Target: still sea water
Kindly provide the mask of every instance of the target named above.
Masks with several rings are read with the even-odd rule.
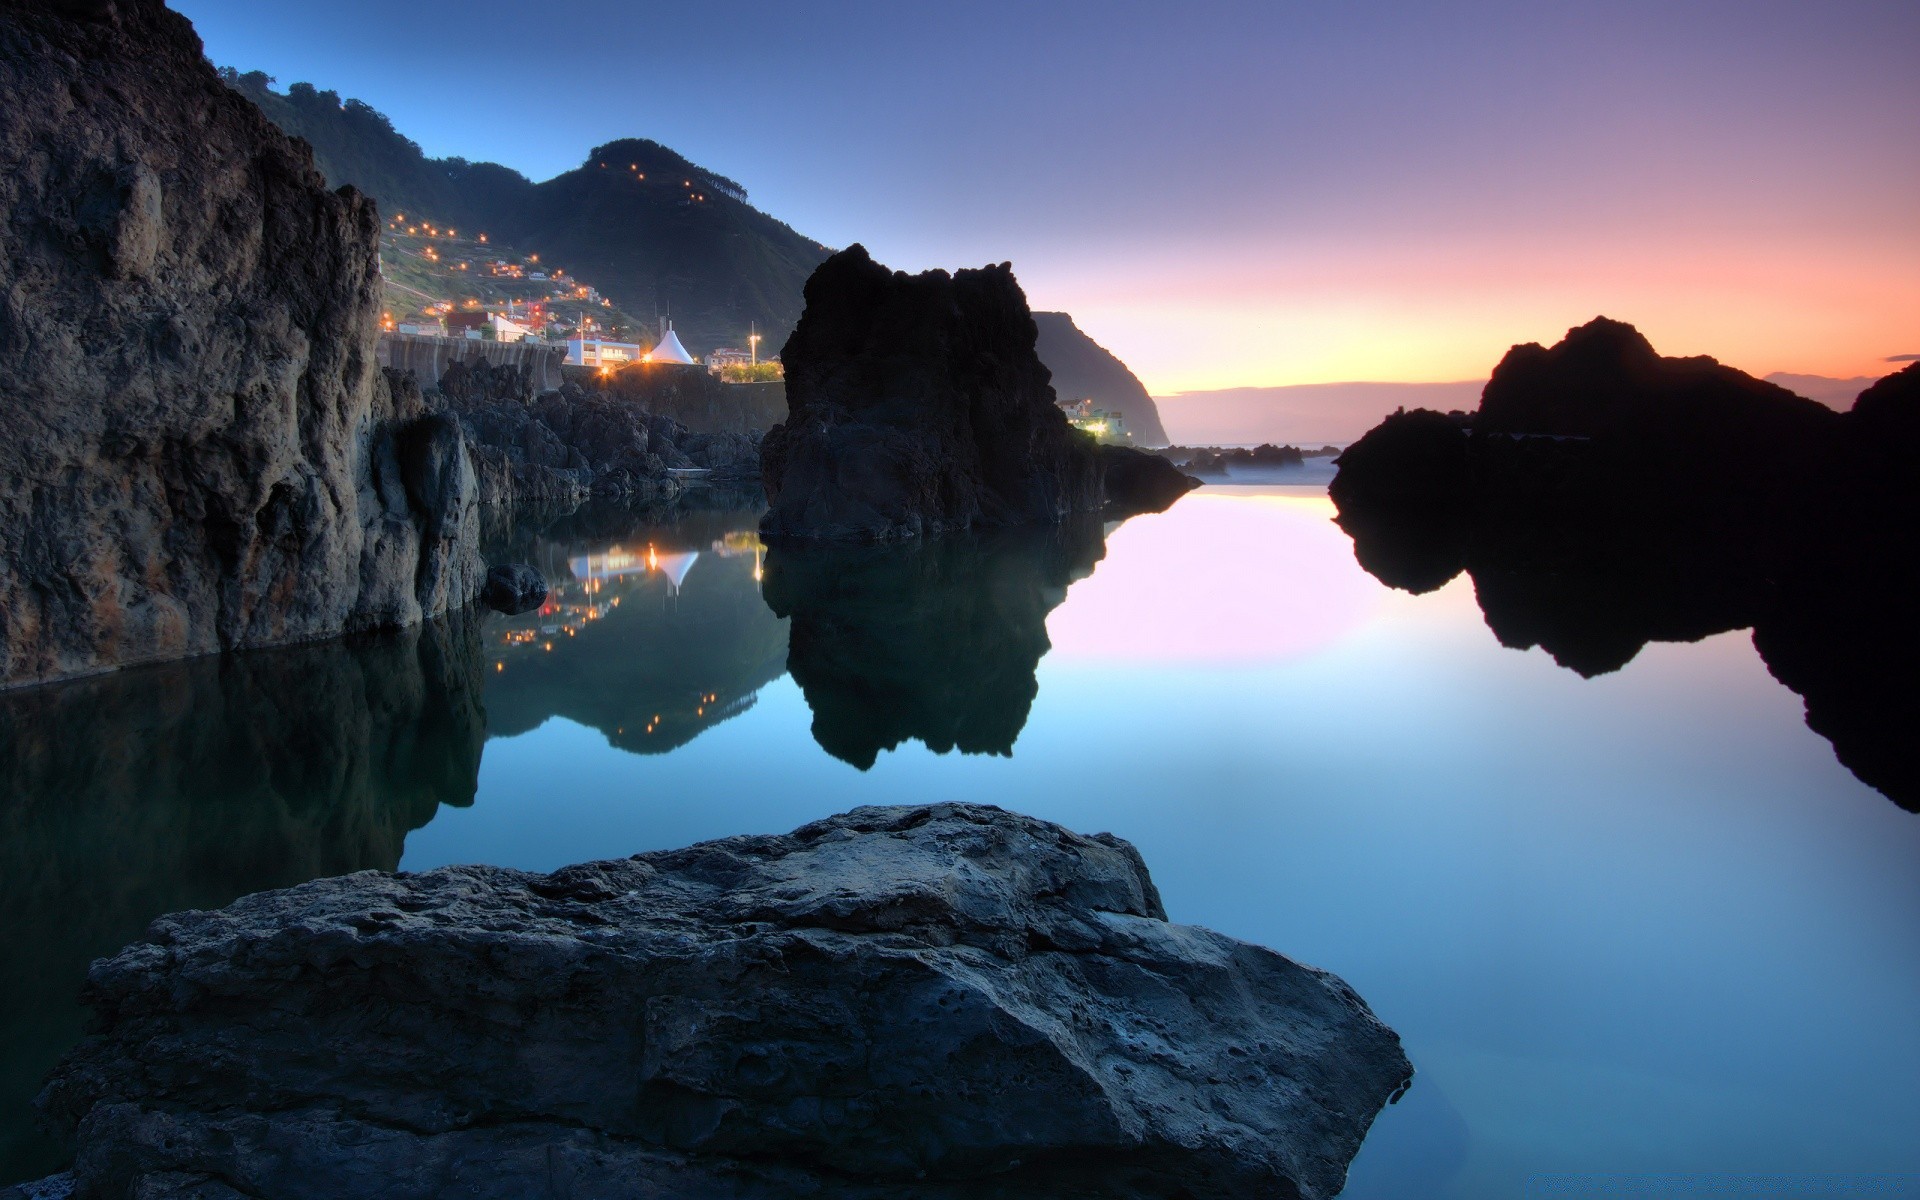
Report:
[[[1400,1033],[1419,1074],[1407,1098],[1380,1116],[1343,1195],[1374,1200],[1584,1195],[1920,1196],[1920,820],[1856,780],[1802,721],[1801,701],[1772,680],[1744,632],[1646,648],[1622,670],[1590,680],[1493,640],[1465,576],[1422,598],[1388,590],[1358,567],[1321,484],[1205,487],[1157,515],[1073,539],[1011,540],[866,565],[782,561],[754,538],[755,511],[720,505],[649,517],[607,510],[515,523],[498,551],[535,561],[559,586],[543,612],[381,639],[174,664],[0,699],[0,965],[0,1183],[53,1170],[60,1151],[32,1129],[30,1096],[84,1026],[77,995],[89,959],[115,950],[158,914],[346,870],[485,862],[538,870],[740,833],[781,831],[856,805],[958,800],[999,804],[1086,831],[1111,830],[1140,847],[1172,914],[1338,972]]]

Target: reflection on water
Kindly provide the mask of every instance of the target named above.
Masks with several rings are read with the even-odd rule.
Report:
[[[367,868],[395,869],[408,832],[428,822],[440,804],[469,804],[474,794],[483,738],[478,630],[472,621],[456,620],[379,638],[192,660],[0,695],[0,978],[0,1179],[11,1180],[53,1169],[58,1151],[35,1134],[27,1108],[44,1075],[82,1030],[76,994],[90,960],[117,950],[165,911],[222,905],[243,894]]]
[[[636,753],[664,754],[750,707],[758,690],[784,673],[787,655],[786,622],[770,613],[759,595],[763,553],[756,533],[758,508],[743,506],[680,510],[641,516],[615,506],[591,505],[578,513],[543,522],[523,519],[519,555],[541,569],[549,583],[549,599],[536,612],[490,621],[486,631],[488,732],[494,738],[524,733],[557,716],[596,729],[618,748]]]
[[[1705,537],[1681,523],[1655,524],[1572,518],[1548,505],[1507,500],[1440,520],[1423,511],[1356,505],[1341,516],[1361,566],[1384,583],[1418,594],[1435,590],[1463,572],[1470,577],[1487,626],[1504,647],[1545,650],[1558,664],[1588,678],[1620,670],[1652,642],[1694,642],[1716,634],[1747,629],[1773,676],[1803,697],[1808,725],[1831,742],[1837,757],[1861,779],[1907,810],[1920,811],[1920,621],[1920,563],[1913,528],[1895,515],[1876,511],[1830,515],[1810,535],[1759,545],[1713,530]]]
[[[981,799],[1139,844],[1172,913],[1341,973],[1404,1038],[1421,1076],[1362,1147],[1348,1200],[1464,1200],[1521,1195],[1533,1171],[1913,1171],[1920,1063],[1920,824],[1848,776],[1744,637],[1658,644],[1758,621],[1769,666],[1807,695],[1810,722],[1826,677],[1856,678],[1884,640],[1814,621],[1827,639],[1853,639],[1854,658],[1782,650],[1778,610],[1753,614],[1600,573],[1481,571],[1415,598],[1360,570],[1324,495],[1212,487],[1120,528],[873,549],[757,548],[755,511],[715,498],[706,508],[517,515],[493,531],[493,561],[533,561],[555,586],[547,611],[374,641],[209,659],[0,697],[1,951],[10,987],[0,1005],[5,1178],[44,1171],[54,1152],[27,1134],[26,1100],[81,1023],[74,997],[88,959],[118,947],[158,913],[339,870],[481,861],[533,869],[793,826],[858,804]],[[1485,626],[1513,645],[1537,645],[1584,671],[1635,658],[1632,668],[1585,679],[1537,653],[1502,650]]]
[[[848,546],[784,540],[767,552],[765,603],[792,623],[788,666],[813,712],[812,735],[827,753],[864,770],[874,765],[879,753],[916,738],[936,753],[1011,755],[1036,693],[1035,669],[1049,648],[1045,618],[1064,599],[1069,584],[1088,575],[1104,553],[1104,530],[1098,522],[1075,522],[1055,528],[1002,530],[893,544]]]

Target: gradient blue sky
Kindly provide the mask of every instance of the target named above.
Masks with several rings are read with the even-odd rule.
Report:
[[[747,185],[754,203],[832,246],[859,240],[890,265],[913,269],[1011,259],[1037,307],[1062,308],[1131,363],[1155,391],[1352,379],[1429,380],[1480,377],[1511,342],[1550,339],[1599,311],[1638,323],[1665,353],[1710,353],[1757,373],[1881,374],[1886,356],[1920,351],[1920,3],[1480,3],[1430,7],[1401,4],[886,3],[476,4],[175,0],[201,31],[212,61],[333,88],[383,109],[430,153],[500,161],[541,179],[578,164],[594,144],[624,135],[650,136]]]

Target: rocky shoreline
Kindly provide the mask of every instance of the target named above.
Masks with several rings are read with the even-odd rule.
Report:
[[[143,940],[92,968],[87,993],[102,1033],[68,1058],[42,1097],[47,1114],[76,1138],[75,1194],[168,1198],[390,1196],[807,1197],[1333,1197],[1375,1113],[1407,1087],[1413,1073],[1395,1037],[1337,977],[1202,929],[1170,924],[1139,854],[1111,835],[1084,836],[986,805],[857,809],[777,837],[741,837],[542,874],[459,866],[415,875],[366,872],[248,897],[223,909],[162,917]]]

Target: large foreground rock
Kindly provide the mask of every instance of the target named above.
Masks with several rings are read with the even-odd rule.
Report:
[[[1036,354],[1036,324],[1009,265],[909,276],[877,264],[856,244],[822,264],[805,285],[806,311],[782,350],[789,415],[762,442],[762,473],[770,507],[762,526],[767,534],[841,540],[880,540],[977,528],[1053,522],[1115,506],[1127,513],[1161,508],[1193,485],[1165,461],[1119,447],[1104,456],[1091,438],[1073,429],[1056,405],[1048,370]],[[1126,486],[1110,496],[1105,477],[1117,457]]]
[[[1338,978],[1206,930],[1169,924],[1137,852],[1111,835],[1084,836],[988,806],[861,809],[781,836],[742,837],[542,874],[464,866],[415,875],[364,873],[249,897],[221,911],[176,913],[92,973],[88,989],[104,1034],[72,1057],[50,1085],[44,1104],[77,1138],[81,1197],[741,1197],[1332,1197],[1372,1118],[1412,1074],[1396,1038]]]
[[[466,602],[477,586],[475,483],[459,426],[431,420],[416,388],[376,367],[378,220],[371,201],[351,190],[327,191],[305,144],[290,140],[217,78],[189,24],[155,0],[52,4],[0,1],[0,405],[9,433],[0,443],[0,687],[222,649],[308,640],[348,630],[410,623]]]

